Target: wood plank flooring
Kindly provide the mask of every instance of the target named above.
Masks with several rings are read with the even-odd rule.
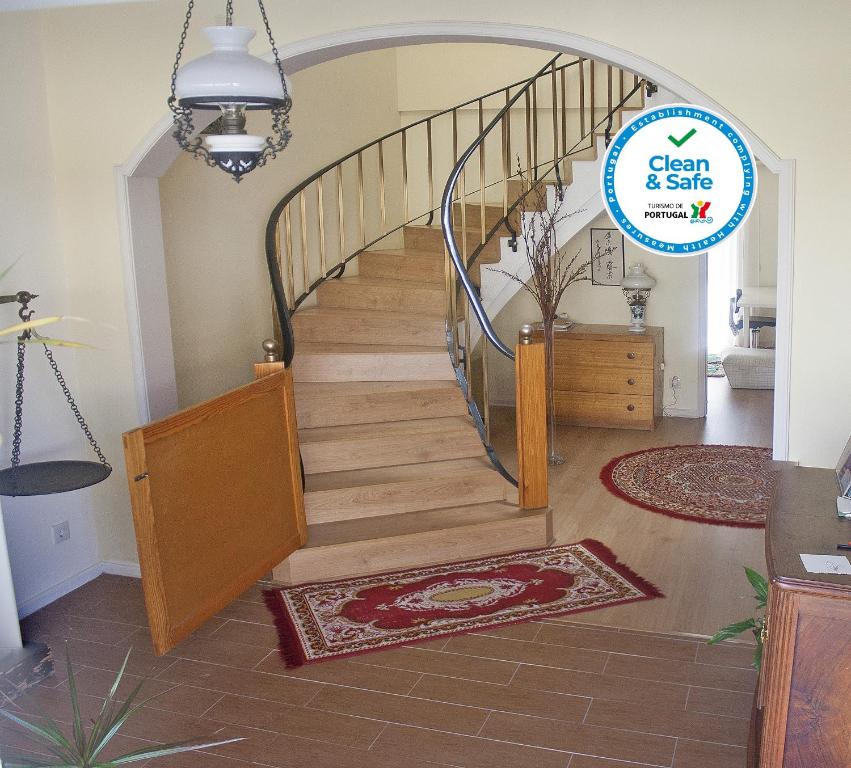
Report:
[[[667,598],[469,635],[286,671],[275,650],[277,632],[255,586],[165,657],[153,655],[139,581],[103,575],[22,622],[26,638],[49,642],[58,658],[57,673],[16,703],[25,711],[42,711],[67,724],[69,711],[62,659],[66,641],[76,665],[86,714],[94,712],[128,648],[133,647],[125,690],[144,678],[146,694],[159,694],[123,730],[116,747],[127,752],[153,742],[245,736],[245,741],[209,752],[150,762],[163,768],[238,768],[251,765],[278,768],[389,768],[437,765],[489,768],[737,768],[744,766],[748,720],[755,681],[751,646],[742,642],[711,648],[693,634],[706,634],[752,610],[751,592],[740,572],[743,563],[763,569],[763,532],[687,523],[634,508],[607,493],[596,478],[600,468],[614,455],[652,445],[705,442],[770,445],[771,392],[731,391],[724,380],[710,380],[709,420],[666,419],[654,433],[560,428],[559,443],[569,462],[552,472],[551,493],[558,543],[589,537],[601,539],[637,572],[659,585]],[[0,726],[0,746],[26,749],[29,744],[13,727]],[[510,450],[512,413],[496,416],[493,430]]]
[[[166,656],[153,656],[138,580],[103,575],[22,622],[26,637],[49,642],[61,660],[65,640],[76,664],[85,715],[94,713],[129,647],[133,648],[124,692],[144,678],[146,695],[158,695],[127,724],[117,746],[126,752],[156,741],[244,736],[247,740],[206,753],[150,762],[165,768],[239,768],[250,765],[283,768],[382,768],[435,765],[481,768],[737,768],[744,765],[750,703],[755,682],[750,645],[733,643],[711,649],[695,638],[610,628],[564,620],[518,625],[286,671],[275,650],[276,632],[256,586]],[[39,711],[67,724],[70,712],[62,663],[55,675],[16,703],[26,712]],[[16,730],[1,726],[0,743],[20,749],[28,744]]]
[[[600,470],[612,457],[649,447],[680,444],[734,444],[770,447],[772,439],[773,391],[765,390],[733,390],[723,378],[708,378],[709,407],[707,419],[667,418],[652,432],[559,426],[556,440],[567,463],[550,469],[550,496],[555,544],[570,543],[585,538],[596,538],[611,548],[623,561],[662,590],[667,599],[608,608],[577,616],[575,621],[659,632],[678,632],[709,636],[722,626],[750,615],[753,606],[752,591],[744,575],[743,565],[765,573],[764,529],[744,529],[693,523],[646,511],[613,496],[598,480]],[[514,438],[514,409],[496,409],[492,430],[497,453],[513,473],[516,463],[512,449]]]

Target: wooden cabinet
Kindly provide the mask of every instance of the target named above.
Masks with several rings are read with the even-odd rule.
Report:
[[[578,324],[565,331],[556,331],[554,357],[555,409],[558,422],[572,425],[652,430],[662,417],[662,400],[663,328],[650,326],[641,334],[631,333],[628,326]]]
[[[834,504],[838,489],[834,471],[789,466],[779,471],[775,502],[767,520],[766,549],[770,586],[765,653],[761,671],[749,755],[749,766],[764,768],[848,768],[851,764],[851,586],[851,576],[807,573],[800,559],[799,554],[837,554],[836,545],[851,539],[851,523],[837,518]]]

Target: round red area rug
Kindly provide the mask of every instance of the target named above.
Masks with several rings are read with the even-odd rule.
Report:
[[[677,518],[709,524],[744,527],[764,527],[773,488],[773,474],[768,467],[772,450],[765,448],[728,445],[683,445],[643,450],[615,458],[601,470],[600,479],[613,494],[642,508]]]

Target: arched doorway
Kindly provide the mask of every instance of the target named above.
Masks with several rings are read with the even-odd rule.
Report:
[[[712,108],[739,126],[760,161],[779,178],[778,224],[777,327],[773,452],[775,460],[788,458],[788,441],[794,193],[794,161],[781,159],[721,106],[692,85],[657,64],[605,43],[555,29],[479,22],[418,22],[362,28],[311,38],[285,46],[280,50],[281,60],[290,73],[354,53],[383,48],[439,42],[469,42],[509,44],[575,54],[622,67],[646,77],[677,96],[680,100]],[[158,180],[175,159],[180,151],[171,137],[171,118],[167,114],[146,135],[127,162],[116,169],[116,177],[128,313],[139,419],[143,422],[166,415],[176,409],[177,399],[166,284]],[[701,290],[697,303],[705,302],[706,256],[700,256]]]

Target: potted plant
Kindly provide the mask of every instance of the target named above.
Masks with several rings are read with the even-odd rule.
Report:
[[[111,768],[186,752],[203,750],[243,740],[238,738],[206,743],[184,742],[146,747],[121,756],[107,759],[103,757],[104,750],[126,722],[156,696],[135,703],[142,687],[142,682],[122,701],[117,698],[117,692],[126,668],[131,651],[127,653],[96,718],[87,730],[83,723],[79,698],[69,654],[66,649],[67,681],[69,689],[72,718],[72,732],[70,738],[47,716],[39,715],[39,723],[30,722],[5,709],[0,709],[0,714],[23,729],[36,744],[53,756],[49,763],[22,757],[5,757],[0,764],[8,768]]]
[[[756,644],[753,666],[759,671],[763,654],[765,619],[764,613],[760,615],[759,611],[764,611],[766,607],[768,598],[768,582],[761,574],[745,566],[745,573],[750,583],[755,589],[756,608],[758,613],[754,616],[731,624],[721,629],[706,642],[710,644],[715,644],[749,631],[755,636]]]

